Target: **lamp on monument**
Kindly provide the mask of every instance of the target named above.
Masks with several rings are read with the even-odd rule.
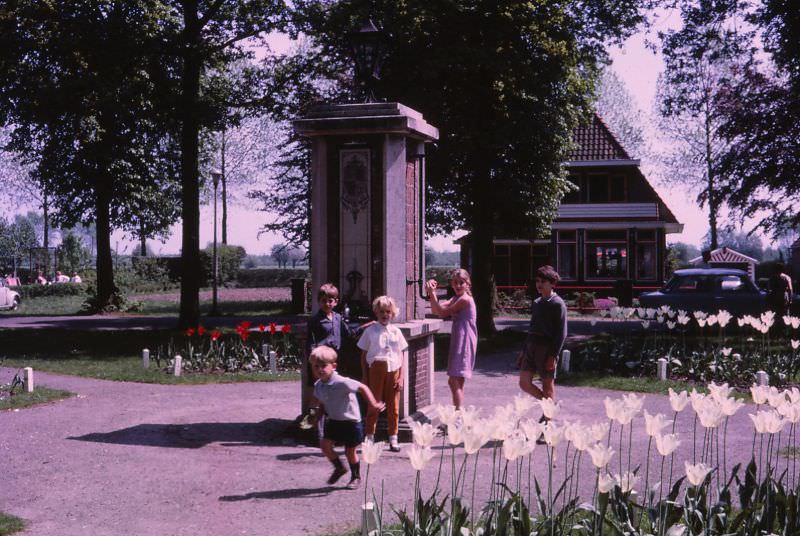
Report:
[[[361,92],[365,102],[372,102],[376,101],[375,92],[375,86],[380,77],[381,41],[382,33],[369,18],[360,29],[349,34],[349,40],[355,64],[355,73],[354,80],[356,88]]]
[[[214,169],[210,173],[213,183],[214,194],[213,215],[213,234],[212,283],[212,307],[209,316],[219,316],[218,305],[218,264],[217,241],[217,189],[223,174],[218,170]]]

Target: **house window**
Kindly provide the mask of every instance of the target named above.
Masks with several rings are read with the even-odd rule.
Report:
[[[657,277],[657,250],[655,238],[655,231],[651,230],[637,232],[636,255],[636,279],[641,280],[655,280]]]
[[[562,204],[576,204],[581,202],[580,177],[575,175],[571,175],[568,179],[569,182],[577,188],[565,194],[564,198],[562,200]]]
[[[588,203],[604,203],[609,202],[609,177],[605,174],[598,174],[588,176]]]
[[[627,230],[604,230],[602,231],[587,231],[585,248],[586,270],[586,279],[619,279],[628,277],[628,255]]]
[[[588,177],[588,203],[625,202],[627,199],[627,182],[625,176],[621,175],[594,174]]]
[[[627,197],[626,194],[626,181],[624,176],[611,176],[609,180],[609,202],[625,202]]]
[[[557,237],[557,264],[556,269],[562,279],[573,280],[577,278],[577,238],[576,231],[559,231]]]

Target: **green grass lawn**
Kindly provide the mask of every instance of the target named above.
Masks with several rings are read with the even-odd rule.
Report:
[[[179,377],[156,369],[155,359],[151,358],[150,368],[146,370],[142,367],[141,348],[149,348],[153,357],[159,345],[166,345],[171,339],[180,340],[185,337],[182,333],[170,330],[85,331],[46,329],[15,329],[11,330],[0,330],[0,366],[20,368],[29,366],[42,371],[110,380],[168,384],[188,384],[225,383],[251,381],[278,381],[299,379],[299,372],[281,372],[275,375],[255,372],[202,374],[196,373],[186,373]]]
[[[25,524],[23,520],[14,516],[0,512],[0,536],[7,536],[23,530],[25,528]]]
[[[23,391],[17,390],[13,396],[8,396],[8,393],[0,389],[0,411],[26,408],[68,398],[76,395],[68,391],[46,388],[48,387],[39,386],[34,388],[34,392],[30,393]]]
[[[661,381],[651,377],[631,377],[604,375],[589,372],[565,373],[559,371],[555,385],[590,387],[612,390],[626,391],[667,395],[670,388],[677,392],[685,390],[690,391],[694,389],[701,393],[709,393],[705,385],[673,380]],[[750,392],[741,392],[735,391],[732,397],[750,401]]]
[[[17,311],[10,311],[6,310],[0,311],[0,315],[27,316],[65,316],[78,314],[81,310],[81,304],[86,300],[85,296],[44,296],[46,297],[29,298],[23,299]]]

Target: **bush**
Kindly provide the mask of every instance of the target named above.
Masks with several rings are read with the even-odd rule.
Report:
[[[307,269],[289,269],[267,268],[257,268],[255,269],[243,269],[239,270],[236,276],[236,286],[242,288],[281,287],[289,287],[291,279],[298,278],[307,278],[311,276]]]
[[[85,295],[87,291],[87,285],[84,283],[61,283],[63,284],[40,285],[36,284],[32,285],[23,285],[12,288],[20,294],[23,299],[43,297],[54,297],[77,296]]]
[[[223,245],[218,244],[217,248],[218,266],[218,276],[220,284],[224,285],[235,281],[243,261],[246,256],[246,252],[244,248],[240,246]],[[200,252],[201,272],[201,281],[204,281],[206,285],[211,285],[213,276],[213,247],[208,247]]]

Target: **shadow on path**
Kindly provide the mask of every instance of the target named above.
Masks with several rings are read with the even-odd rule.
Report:
[[[129,445],[175,448],[200,448],[212,443],[218,443],[228,446],[246,445],[275,446],[286,444],[287,440],[293,441],[294,433],[294,422],[286,419],[269,419],[256,423],[200,423],[178,424],[142,424],[106,433],[93,433],[67,438],[72,440]]]
[[[288,499],[306,497],[323,497],[339,489],[345,489],[344,487],[327,486],[320,488],[293,488],[249,493],[244,495],[235,495],[221,496],[218,501],[225,502],[233,502],[257,499]]]

